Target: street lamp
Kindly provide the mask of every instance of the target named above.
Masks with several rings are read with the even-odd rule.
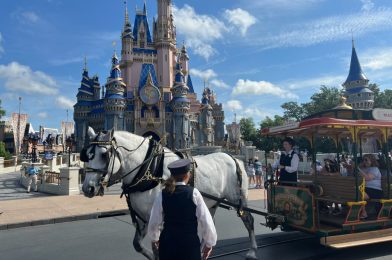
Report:
[[[73,144],[73,140],[72,136],[69,136],[66,140],[66,145],[68,148],[68,167],[70,167],[71,159],[72,148]]]
[[[36,163],[37,161],[37,155],[36,151],[37,147],[36,147],[40,138],[35,134],[31,134],[29,137],[29,141],[32,145],[32,163]]]

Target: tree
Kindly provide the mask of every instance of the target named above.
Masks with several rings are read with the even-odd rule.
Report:
[[[239,123],[240,125],[241,134],[244,141],[253,141],[255,137],[256,133],[256,130],[253,118],[242,118]]]
[[[8,160],[12,158],[12,155],[5,149],[5,145],[4,142],[0,142],[0,157],[4,157],[6,161],[7,160]]]
[[[299,104],[296,102],[287,102],[282,104],[281,106],[284,111],[283,118],[287,120],[288,119],[294,119],[298,121],[302,120],[303,118],[311,115],[316,113],[331,109],[339,105],[340,101],[340,97],[343,95],[343,91],[335,87],[328,87],[323,85],[318,93],[313,94],[310,99],[312,101],[305,103]]]
[[[0,98],[0,118],[1,120],[2,116],[4,116],[6,112],[2,107],[1,104],[2,102]]]
[[[302,105],[300,105],[296,102],[291,101],[291,102],[282,103],[281,108],[284,109],[284,116],[283,114],[284,119],[294,119],[297,121],[299,121],[306,116],[306,113]]]
[[[379,93],[378,96],[375,96],[375,100],[374,107],[377,108],[384,108],[391,109],[392,107],[392,90],[388,89],[387,89],[382,92]]]
[[[335,87],[329,87],[322,85],[324,86],[321,86],[320,92],[316,93],[311,96],[311,101],[307,103],[302,104],[304,109],[307,116],[327,110],[331,109],[339,105],[340,101],[340,97],[344,94],[343,93],[342,91]]]

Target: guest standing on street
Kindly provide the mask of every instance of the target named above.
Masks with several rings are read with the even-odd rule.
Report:
[[[33,165],[32,165],[27,168],[28,180],[27,193],[30,193],[32,183],[33,183],[35,188],[34,191],[37,192],[38,190],[37,180],[38,180],[39,169]]]

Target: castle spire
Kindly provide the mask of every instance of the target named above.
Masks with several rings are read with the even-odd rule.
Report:
[[[124,30],[123,28],[122,37],[125,38],[133,38],[132,30],[132,26],[130,22],[129,17],[127,5],[127,1],[124,1],[125,9]]]
[[[147,0],[144,0],[143,10],[143,14],[146,15],[147,15],[146,1]]]
[[[84,60],[84,71],[88,71],[87,64],[87,58],[85,55]]]
[[[363,72],[357,55],[354,43],[354,39],[352,39],[352,51],[349,74],[347,78],[343,85],[345,86],[349,86],[355,84],[367,85],[368,81],[369,81]]]

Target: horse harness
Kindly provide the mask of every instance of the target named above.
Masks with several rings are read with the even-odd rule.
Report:
[[[98,141],[98,136],[89,144],[93,146],[93,152],[91,158],[87,154],[87,149],[83,148],[81,152],[81,160],[87,162],[95,157],[95,146],[110,145],[112,152],[107,154],[108,159],[112,158],[114,159],[117,154],[121,166],[121,157],[117,150],[121,148],[131,152],[134,152],[139,149],[147,138],[149,141],[149,146],[143,162],[129,172],[124,175],[118,174],[113,174],[114,160],[112,166],[112,174],[107,183],[103,182],[110,169],[104,170],[91,169],[94,171],[99,171],[103,173],[100,184],[101,184],[101,188],[108,187],[121,181],[125,177],[138,170],[131,183],[126,185],[122,185],[122,190],[121,198],[125,195],[128,206],[133,224],[137,226],[138,232],[141,232],[137,218],[141,220],[144,224],[148,223],[133,208],[130,198],[130,194],[137,192],[144,192],[152,189],[163,182],[163,178],[164,148],[160,143],[151,138],[146,137],[136,149],[130,150],[122,146],[118,146],[115,138],[113,137],[108,141]],[[234,161],[236,165],[236,170],[237,180],[240,192],[240,196],[239,205],[237,209],[238,216],[242,216],[243,210],[242,177],[242,173],[237,161],[232,155],[228,154]],[[190,180],[189,185],[193,187],[195,186],[195,169],[198,167],[196,161],[192,158],[190,154],[177,151],[175,153],[180,159],[187,158],[191,159],[193,166],[191,172],[192,177]],[[223,199],[201,192],[201,195],[213,200],[218,201]],[[108,168],[110,159],[108,162]]]

